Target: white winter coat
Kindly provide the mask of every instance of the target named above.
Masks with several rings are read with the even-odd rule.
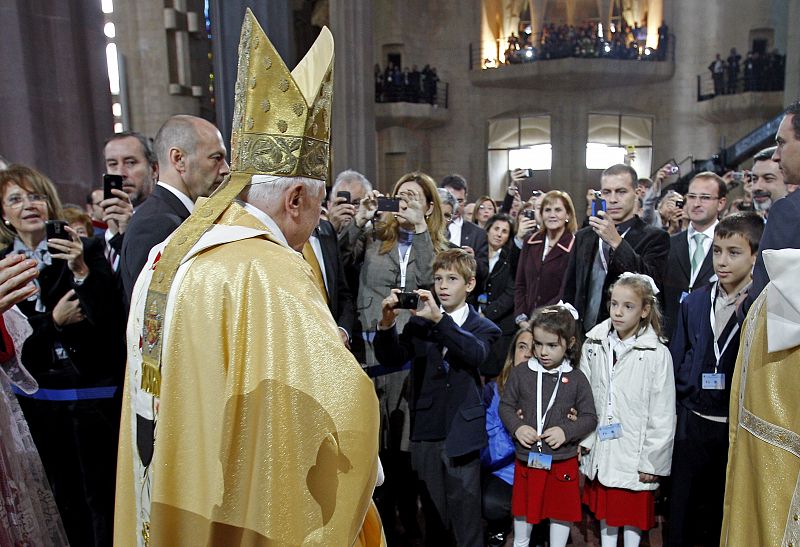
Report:
[[[612,399],[614,422],[621,422],[623,434],[621,438],[604,441],[599,441],[596,430],[580,444],[591,451],[582,457],[581,472],[590,479],[597,479],[605,486],[637,491],[656,490],[658,483],[643,483],[639,481],[639,471],[663,477],[670,474],[676,418],[674,375],[671,356],[667,348],[659,340],[654,330],[649,327],[637,337],[633,346],[618,357],[614,370]],[[587,377],[591,385],[598,416],[598,427],[609,424],[607,408],[609,381],[608,361],[611,320],[607,319],[590,330],[583,348],[580,369]]]

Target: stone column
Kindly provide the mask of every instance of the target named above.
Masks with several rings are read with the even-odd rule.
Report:
[[[663,13],[663,0],[648,0],[647,37],[646,46],[653,48],[659,45],[658,42],[658,30],[664,20]]]
[[[610,35],[611,2],[611,0],[597,0],[597,4],[599,13],[600,21],[603,27],[603,33],[605,38],[608,39]]]
[[[532,36],[530,41],[534,44],[538,44],[541,38],[542,29],[544,24],[544,15],[547,4],[547,0],[529,0],[529,4],[531,19]],[[568,18],[569,20],[570,8],[570,4],[574,8],[574,0],[567,0],[567,6]],[[573,8],[572,13],[574,19],[574,10]]]
[[[376,183],[376,137],[374,103],[375,92],[373,75],[375,59],[373,53],[373,0],[331,0],[330,5],[331,30],[335,41],[334,100],[332,132],[333,176],[348,168],[359,171],[372,181]]]
[[[299,60],[293,48],[293,19],[289,0],[271,0],[267,2],[250,0],[211,0],[212,49],[214,62],[216,111],[217,126],[222,134],[225,142],[229,147],[233,114],[234,90],[238,65],[238,48],[243,20],[246,8],[250,8],[261,26],[289,69],[293,69]]]
[[[789,23],[787,31],[786,58],[785,77],[784,105],[786,106],[800,99],[800,29],[797,24]],[[787,21],[795,21],[796,22],[800,20],[800,0],[790,0],[789,5],[789,14]]]
[[[29,2],[25,0],[6,0],[0,4],[0,34],[4,38],[0,50],[0,136],[0,153],[11,161],[28,165],[41,171],[56,183],[62,201],[82,204],[87,193],[101,184],[100,176],[103,172],[102,143],[112,132],[111,100],[105,57],[106,38],[103,34],[103,17],[99,2]]]

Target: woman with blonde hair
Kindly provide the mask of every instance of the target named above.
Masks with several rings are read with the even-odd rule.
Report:
[[[576,211],[568,193],[555,190],[543,195],[539,209],[543,226],[524,241],[516,274],[515,297],[515,313],[517,324],[528,319],[536,308],[557,303],[563,294],[563,282],[575,238],[574,233],[577,229]]]
[[[420,288],[429,289],[433,286],[432,264],[437,253],[448,248],[441,202],[435,183],[429,175],[419,172],[411,172],[401,177],[394,186],[390,196],[396,200],[397,211],[378,211],[378,198],[384,196],[374,189],[362,199],[356,216],[339,241],[345,266],[356,267],[360,264],[357,305],[365,348],[366,372],[373,377],[381,410],[381,459],[386,470],[386,483],[376,492],[379,510],[391,536],[396,505],[404,527],[412,537],[418,533],[416,521],[416,489],[411,487],[417,483],[410,468],[408,403],[403,395],[408,370],[386,371],[377,362],[372,346],[378,322],[382,316],[382,300],[395,287],[406,293]],[[397,318],[396,328],[401,331],[411,316],[410,310],[403,310]]]
[[[498,211],[497,207],[494,201],[491,197],[484,195],[479,198],[475,203],[475,208],[472,221],[480,227],[485,229],[486,224],[490,218],[492,218]]]

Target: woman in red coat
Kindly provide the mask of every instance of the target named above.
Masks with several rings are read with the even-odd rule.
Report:
[[[574,241],[574,233],[577,229],[576,213],[571,198],[567,193],[560,191],[550,191],[542,199],[539,211],[543,225],[541,229],[525,237],[517,270],[515,286],[515,314],[518,323],[527,320],[535,309],[557,303],[563,294],[563,282]]]

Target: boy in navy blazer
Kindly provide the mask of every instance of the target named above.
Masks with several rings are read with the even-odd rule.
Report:
[[[411,421],[411,449],[412,466],[420,479],[423,510],[426,521],[426,540],[429,545],[449,545],[448,529],[453,532],[458,546],[482,546],[480,467],[479,451],[487,442],[479,367],[487,357],[492,342],[500,336],[500,330],[492,322],[478,315],[465,299],[475,286],[476,260],[463,249],[449,249],[438,254],[433,263],[435,292],[441,305],[437,304],[429,290],[415,290],[420,302],[399,337],[395,327],[399,290],[395,289],[383,302],[383,313],[374,342],[375,355],[383,366],[399,367],[411,360],[408,395]]]
[[[668,545],[678,546],[716,543],[719,539],[722,516],[728,448],[728,424],[730,391],[739,345],[740,332],[735,312],[751,285],[751,275],[764,225],[756,212],[734,214],[720,221],[716,229],[711,250],[714,270],[718,280],[689,294],[681,304],[673,337],[669,345],[675,369],[677,400],[677,426],[673,456]]]

